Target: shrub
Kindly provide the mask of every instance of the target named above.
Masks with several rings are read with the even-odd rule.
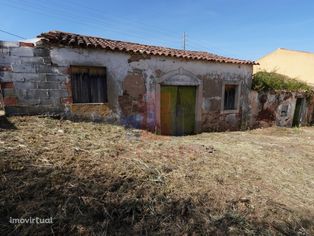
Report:
[[[305,83],[281,74],[275,72],[271,72],[261,71],[262,72],[257,72],[253,77],[252,89],[258,91],[282,90],[293,92],[304,92],[307,94],[312,94],[314,89],[309,86],[309,85]]]

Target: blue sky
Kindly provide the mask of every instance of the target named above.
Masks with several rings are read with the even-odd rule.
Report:
[[[134,0],[130,1],[122,0],[103,1],[99,0],[80,1],[67,0],[0,0],[0,30],[8,31],[26,38],[33,38],[42,32],[53,30],[59,30],[135,42],[178,48],[182,48],[183,31],[187,33],[187,49],[207,51],[222,55],[244,59],[257,59],[275,49],[280,47],[314,52],[314,1],[308,0],[206,0],[198,0],[191,1],[185,0]],[[20,40],[17,38],[0,32],[0,40]]]

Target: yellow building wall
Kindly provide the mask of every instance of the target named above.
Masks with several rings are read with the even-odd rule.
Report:
[[[314,53],[310,53],[306,52],[289,50],[280,48],[256,61],[261,65],[254,66],[254,73],[261,71],[266,71],[270,72],[274,71],[278,73],[283,74],[296,79],[306,82],[311,85],[314,85]]]

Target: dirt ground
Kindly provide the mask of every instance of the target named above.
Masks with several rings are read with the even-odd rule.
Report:
[[[207,133],[193,136],[179,137],[158,136],[145,131],[136,130],[108,124],[70,121],[39,117],[1,117],[0,122],[0,235],[138,235],[164,234],[175,235],[314,235],[314,127],[294,128],[270,128],[241,132]],[[9,218],[43,218],[53,217],[53,224],[9,224]]]

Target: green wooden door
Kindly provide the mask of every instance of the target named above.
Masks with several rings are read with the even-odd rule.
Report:
[[[161,98],[160,105],[161,125],[161,133],[165,135],[175,135],[176,131],[175,125],[176,113],[177,92],[177,87],[175,86],[161,86]]]
[[[179,86],[178,88],[177,97],[176,118],[176,135],[194,134],[195,122],[195,103],[196,87],[190,86]]]
[[[195,113],[196,91],[196,87],[190,86],[161,86],[161,101],[160,105],[161,123],[161,133],[167,135],[178,135],[193,134],[195,129]]]

